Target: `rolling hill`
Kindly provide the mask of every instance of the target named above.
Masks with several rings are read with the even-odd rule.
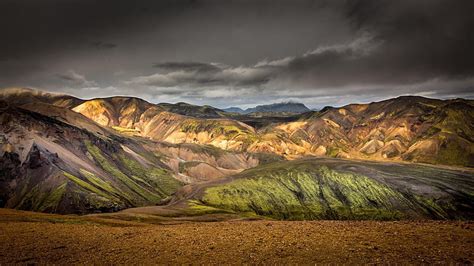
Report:
[[[48,94],[36,92],[32,95],[43,95],[40,100],[52,104],[62,106],[65,97],[70,101],[81,104],[67,107],[106,127],[111,127],[120,132],[143,137],[158,141],[164,141],[172,143],[192,143],[210,145],[230,151],[244,151],[262,153],[272,153],[292,159],[307,155],[376,160],[393,160],[474,167],[474,101],[460,99],[440,100],[411,96],[406,96],[368,104],[352,104],[337,108],[328,107],[316,112],[308,112],[295,117],[279,119],[269,117],[233,116],[226,116],[217,109],[210,107],[201,107],[182,103],[174,104],[154,104],[132,97],[114,97],[88,100],[70,99],[66,96],[56,96],[48,98]],[[4,93],[2,97],[14,102],[30,102],[37,97]]]
[[[93,102],[87,101],[72,109],[104,125],[135,130],[141,136],[173,143],[192,143],[212,145],[227,150],[272,153],[292,159],[307,155],[376,160],[386,160],[407,161],[449,165],[474,166],[474,106],[472,101],[460,99],[442,101],[420,97],[400,97],[380,102],[365,104],[353,104],[338,108],[326,108],[318,112],[308,112],[290,121],[278,120],[257,129],[249,125],[255,118],[242,117],[204,118],[186,116],[163,110],[159,106],[142,103],[146,108],[123,106],[119,110],[128,110],[132,113],[117,112],[111,107],[102,105],[96,106]]]
[[[175,208],[183,208],[185,212],[218,213],[236,213],[247,217],[262,216],[277,219],[293,220],[330,219],[340,220],[351,219],[361,220],[434,219],[472,219],[474,215],[474,185],[472,171],[457,171],[420,165],[412,165],[389,163],[381,163],[318,158],[320,159],[303,159],[269,164],[253,168],[223,180],[188,186],[176,194]],[[161,213],[158,207],[156,213]]]
[[[472,101],[460,99],[442,101],[420,97],[400,97],[394,99],[368,104],[353,104],[338,108],[327,108],[319,112],[307,113],[301,116],[298,121],[273,125],[259,130],[262,141],[249,148],[253,151],[265,151],[274,152],[292,158],[304,155],[311,155],[344,158],[353,158],[385,161],[389,160],[418,162],[449,165],[474,166],[474,105]]]
[[[69,213],[109,212],[129,208],[181,201],[189,191],[198,191],[189,203],[197,210],[217,210],[285,219],[386,219],[419,218],[453,219],[472,217],[472,172],[437,169],[413,164],[401,166],[389,162],[410,162],[461,167],[474,167],[474,102],[466,99],[441,100],[407,96],[366,104],[352,104],[341,107],[330,107],[289,117],[230,115],[216,108],[184,104],[154,104],[138,98],[122,96],[85,100],[66,95],[55,94],[28,89],[8,89],[0,91],[1,108],[0,113],[0,206],[46,212]],[[353,161],[350,167],[348,161],[310,161],[307,157],[317,157],[386,162],[380,165]]]
[[[0,113],[0,206],[5,207],[38,211],[64,213],[82,213],[115,211],[131,207],[157,204],[168,197],[184,184],[199,181],[205,181],[236,173],[259,164],[262,156],[243,153],[232,153],[210,146],[190,144],[172,144],[152,141],[125,135],[111,128],[103,126],[74,111],[42,102],[24,104],[20,107],[2,102]]]

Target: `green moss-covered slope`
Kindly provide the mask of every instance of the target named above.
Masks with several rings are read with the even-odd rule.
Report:
[[[120,196],[125,198],[134,205],[141,205],[157,203],[164,198],[170,195],[180,187],[181,183],[172,177],[171,173],[167,170],[150,165],[146,166],[143,165],[122,150],[116,153],[112,156],[104,154],[98,146],[86,141],[85,143],[88,152],[94,161],[98,163],[103,170],[110,175],[115,182],[117,189],[109,185],[109,183],[100,181],[95,178],[92,178],[90,174],[84,174],[89,180],[104,191],[114,194],[118,192]]]
[[[457,183],[461,179],[470,177],[465,175],[457,176],[457,180],[446,171],[431,168],[431,174],[441,176],[437,179],[427,180],[423,174],[424,170],[405,172],[398,167],[391,171],[389,166],[380,170],[381,164],[367,165],[361,163],[342,161],[331,161],[327,163],[320,160],[302,160],[273,164],[248,170],[236,176],[234,180],[225,184],[208,187],[200,199],[201,204],[228,211],[232,211],[240,213],[252,213],[278,219],[368,219],[387,220],[411,218],[433,218],[438,219],[461,218],[472,218],[474,207],[474,186],[470,183],[465,183],[465,189],[449,187],[444,192],[445,185],[440,183],[440,179],[447,183]]]

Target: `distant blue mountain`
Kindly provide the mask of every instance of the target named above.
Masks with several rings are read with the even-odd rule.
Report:
[[[226,112],[239,113],[243,114],[245,111],[242,109],[238,107],[228,107],[230,108],[221,109]]]
[[[232,107],[224,109],[223,110],[227,112],[231,112],[243,114],[248,114],[258,112],[275,112],[298,113],[302,113],[310,111],[312,111],[304,105],[305,104],[294,102],[283,102],[281,103],[277,103],[266,105],[260,105],[253,108],[249,108],[244,110],[240,108],[236,107]]]

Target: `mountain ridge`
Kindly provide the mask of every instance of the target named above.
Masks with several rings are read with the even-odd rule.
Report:
[[[175,143],[191,143],[211,145],[227,150],[272,153],[292,159],[307,155],[376,160],[395,160],[466,166],[474,167],[474,105],[472,100],[459,99],[445,100],[433,99],[417,96],[400,96],[400,97],[364,104],[351,104],[340,107],[326,107],[319,111],[310,111],[297,116],[289,122],[282,120],[271,120],[260,128],[253,128],[248,122],[257,119],[265,121],[266,117],[238,116],[227,116],[212,109],[181,103],[167,105],[153,104],[141,99],[126,97],[113,97],[82,100],[73,110],[104,126],[126,133],[160,141]],[[181,106],[190,107],[195,116],[181,115],[175,110]],[[14,96],[6,99],[15,102]],[[50,102],[57,103],[54,96]],[[210,110],[212,116],[205,115]]]
[[[307,112],[311,110],[301,103],[290,101],[287,102],[283,102],[264,105],[258,105],[254,107],[245,109],[245,110],[238,107],[231,107],[222,109],[223,111],[237,113],[241,114],[262,113],[285,113],[298,114]]]
[[[20,107],[3,102],[0,111],[0,207],[6,207],[47,212],[70,213],[82,213],[115,211],[125,208],[157,204],[168,197],[184,184],[218,178],[235,173],[260,164],[259,156],[243,153],[232,153],[216,148],[193,144],[174,144],[162,143],[126,135],[109,127],[105,127],[82,115],[69,109],[40,102],[31,102]]]
[[[287,186],[307,186],[297,178],[303,178],[312,184],[332,184],[328,189],[337,194],[338,188],[349,189],[358,195],[364,194],[359,188],[347,187],[347,177],[338,172],[344,161],[338,161],[334,169],[327,171],[306,158],[320,157],[352,160],[356,168],[368,161],[381,161],[389,166],[398,162],[425,163],[450,167],[459,172],[474,167],[474,101],[462,99],[443,100],[406,96],[365,104],[351,104],[340,107],[329,107],[289,117],[276,117],[245,115],[227,115],[215,109],[182,103],[174,104],[154,104],[138,98],[122,96],[83,100],[72,96],[14,89],[12,93],[0,92],[0,206],[20,209],[64,213],[85,213],[117,211],[126,208],[180,202],[180,197],[197,187],[199,191],[206,191],[204,184],[212,184],[215,198],[188,198],[184,203],[186,214],[217,208],[229,212],[249,211],[249,207],[270,208],[249,195],[257,193],[249,187],[237,190],[250,192],[245,197],[235,194],[235,200],[254,203],[232,207],[227,204],[226,183],[239,176],[241,172],[264,171],[262,189],[268,192],[278,187],[275,180],[286,164],[290,166],[309,162],[308,170],[285,173],[282,177],[297,179]],[[282,219],[301,217],[313,219],[337,217],[358,218],[397,217],[398,207],[391,208],[387,216],[379,211],[374,211],[371,201],[363,203],[370,211],[365,215],[347,214],[348,205],[336,216],[331,216],[332,205],[319,205],[312,201],[312,208],[325,208],[323,213],[316,211],[304,212],[308,205],[303,204],[292,213],[284,212],[278,204],[263,212],[256,210],[256,214]],[[385,199],[376,204],[386,204],[394,194],[407,209],[411,204],[422,205],[418,210],[441,213],[423,216],[433,218],[471,217],[461,208],[439,210],[443,202],[430,194],[427,200],[439,200],[435,209],[413,198],[419,192],[413,191],[402,195],[392,189],[384,195]],[[305,189],[283,192],[288,199],[310,193]],[[362,181],[377,189],[388,189],[361,176]],[[408,184],[415,185],[426,178],[413,172],[414,178]],[[456,198],[465,201],[464,193],[456,186]],[[432,167],[430,171],[437,176],[443,176],[443,170]],[[245,184],[259,183],[246,174]],[[251,126],[254,121],[264,121],[260,126]],[[343,203],[350,194],[337,198]],[[437,185],[430,184],[432,190],[442,189]],[[453,198],[448,192],[446,200],[450,203]],[[407,164],[407,168],[420,169],[415,165]],[[404,178],[396,171],[394,179]],[[369,178],[379,179],[365,172]],[[264,168],[269,163],[275,167]]]

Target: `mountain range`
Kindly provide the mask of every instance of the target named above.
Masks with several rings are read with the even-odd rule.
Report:
[[[291,102],[287,102],[277,103],[266,105],[259,105],[252,108],[248,108],[244,110],[238,107],[231,107],[223,109],[222,110],[227,112],[243,114],[260,113],[279,113],[296,114],[305,113],[311,110],[301,103]]]
[[[209,106],[198,106],[185,103],[169,104],[154,104],[138,98],[122,96],[84,100],[68,95],[50,93],[28,89],[15,88],[0,90],[0,159],[0,206],[29,210],[63,213],[111,212],[133,207],[169,204],[189,212],[209,212],[240,213],[284,219],[319,219],[323,218],[366,219],[414,218],[419,217],[442,218],[473,218],[474,186],[472,181],[474,162],[474,101],[463,99],[442,100],[411,96],[405,96],[367,104],[352,104],[340,107],[328,107],[318,111],[309,111],[303,104],[285,103],[254,108],[260,112],[292,112],[291,116],[276,119],[270,115],[234,114]],[[434,166],[422,166],[414,163],[426,163]]]

